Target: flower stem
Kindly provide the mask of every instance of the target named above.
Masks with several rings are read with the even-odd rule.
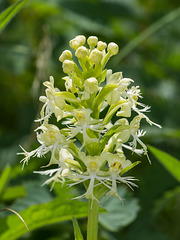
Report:
[[[97,240],[98,232],[98,215],[99,203],[95,200],[91,200],[90,198],[88,208],[88,218],[87,235],[87,240]]]

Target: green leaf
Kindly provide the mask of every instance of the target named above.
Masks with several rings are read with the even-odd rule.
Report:
[[[30,207],[31,206],[38,204],[43,204],[51,201],[52,199],[52,195],[49,190],[48,187],[41,187],[42,181],[35,181],[31,180],[33,181],[24,182],[23,185],[25,189],[26,193],[24,197],[19,198],[15,201],[12,203],[11,208],[17,211],[18,212],[22,211]]]
[[[154,147],[150,146],[148,147],[150,150],[155,156],[164,166],[173,176],[173,177],[177,179],[176,180],[180,182],[180,162],[179,160],[164,152]]]
[[[54,95],[59,96],[65,99],[66,101],[74,103],[78,103],[79,104],[80,103],[78,99],[77,99],[73,93],[67,92],[61,91],[63,92],[56,92],[56,94]]]
[[[121,107],[122,103],[128,102],[127,101],[123,99],[121,100],[117,103],[116,104],[112,104],[108,110],[108,111],[104,119],[104,121],[106,124],[110,121],[112,117],[119,108]]]
[[[105,145],[109,140],[115,133],[119,133],[124,130],[129,129],[129,126],[127,125],[123,125],[122,127],[122,124],[116,124],[112,126],[103,136],[100,141],[100,142],[104,148]]]
[[[84,146],[86,147],[84,147],[88,153],[92,156],[99,155],[102,150],[103,146],[101,143],[97,142],[92,142],[90,143]]]
[[[125,187],[121,186],[118,190],[118,193],[121,198],[124,199],[124,204],[118,199],[114,197],[111,197],[107,199],[103,199],[101,203],[104,208],[109,212],[105,213],[101,213],[99,217],[99,220],[101,224],[102,225],[107,229],[110,231],[118,231],[119,229],[128,225],[135,220],[140,209],[140,207],[138,203],[138,200],[132,197]]]
[[[12,187],[8,187],[4,192],[2,196],[2,200],[4,201],[8,201],[23,197],[25,197],[26,193],[26,191],[24,187],[25,186],[14,186]]]
[[[28,0],[20,0],[18,1],[9,7],[0,14],[0,30],[12,19],[15,15],[23,6]]]
[[[107,69],[105,69],[100,75],[97,80],[98,80],[98,82],[99,84],[104,81],[107,73]]]
[[[7,165],[0,177],[0,195],[1,195],[5,187],[5,186],[7,183],[10,177],[11,171],[11,167],[8,165]]]
[[[44,204],[40,204],[34,205],[24,210],[19,213],[26,223],[30,231],[45,226],[49,224],[58,223],[62,221],[71,220],[74,215],[76,218],[85,217],[88,215],[88,206],[86,202],[75,201],[71,200],[64,202],[63,203],[60,199],[56,199],[52,201]],[[0,220],[0,224],[1,228],[0,232],[1,240],[12,240],[17,239],[27,232],[26,227],[25,229],[24,225],[16,215],[11,215],[6,218]]]
[[[72,217],[73,225],[74,230],[75,240],[83,240],[83,237],[80,229],[77,221],[75,217]]]
[[[113,89],[117,88],[117,85],[115,84],[109,84],[105,86],[104,86],[101,91],[94,100],[93,105],[93,117],[97,116],[99,113],[101,105],[107,96]]]
[[[141,163],[141,161],[137,161],[133,163],[132,164],[132,165],[121,170],[121,175],[122,175],[133,168],[137,165]]]

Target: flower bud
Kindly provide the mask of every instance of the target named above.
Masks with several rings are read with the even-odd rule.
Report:
[[[68,50],[64,50],[66,51],[63,51],[59,58],[59,61],[64,62],[66,60],[71,60],[72,58],[72,53]]]
[[[81,35],[79,35],[77,36],[69,42],[69,44],[71,48],[76,50],[77,48],[84,45],[86,40],[85,36]]]
[[[40,101],[44,103],[46,103],[47,99],[48,98],[44,96],[40,96],[39,98],[39,102]]]
[[[110,52],[111,55],[116,55],[118,53],[119,49],[118,45],[112,42],[108,44],[108,46],[107,51]]]
[[[97,43],[97,48],[99,51],[103,51],[107,46],[108,45],[104,42],[100,41]]]
[[[92,77],[90,78],[89,78],[85,80],[84,85],[85,91],[86,91],[90,94],[96,93],[98,91],[99,87],[98,86],[98,82],[96,78]]]
[[[80,47],[76,50],[75,55],[77,58],[82,58],[82,59],[86,57],[88,53],[88,51],[86,47],[82,46]]]
[[[89,58],[90,61],[94,63],[98,63],[97,64],[101,62],[102,58],[103,57],[102,52],[98,51],[100,50],[95,49],[91,51]]]
[[[97,45],[98,39],[96,36],[90,36],[87,40],[88,45],[91,47],[95,47]]]
[[[72,71],[73,71],[74,67],[74,62],[69,60],[65,60],[63,63],[63,71],[64,73],[68,73]]]

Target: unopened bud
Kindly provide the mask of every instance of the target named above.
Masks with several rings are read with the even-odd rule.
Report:
[[[104,42],[100,41],[97,43],[97,49],[101,51],[103,51],[107,46],[108,45]]]
[[[51,76],[49,78],[50,83],[54,85],[54,78],[55,77]]]
[[[72,71],[73,71],[74,67],[74,62],[69,60],[65,60],[63,63],[63,71],[64,73],[68,73]]]
[[[98,42],[98,38],[95,36],[90,36],[87,40],[88,45],[91,47],[95,47],[96,46]]]
[[[64,62],[66,60],[71,60],[72,58],[72,53],[68,50],[64,50],[66,51],[63,51],[59,58],[59,61]]]
[[[116,55],[118,53],[119,49],[118,45],[112,42],[108,44],[108,46],[107,51],[111,53],[111,55]]]
[[[96,78],[92,77],[90,78],[89,78],[85,80],[84,85],[85,91],[86,91],[90,94],[96,93],[98,91],[99,87],[98,86],[98,82]]]
[[[85,58],[87,56],[88,52],[87,48],[83,46],[82,46],[78,48],[75,53],[75,56],[79,58]]]
[[[89,60],[94,63],[98,63],[97,64],[101,62],[103,56],[101,51],[100,51],[96,49],[94,49],[93,51],[92,49],[90,56],[89,55]]]
[[[69,42],[69,44],[71,48],[76,50],[77,48],[84,45],[86,40],[85,36],[81,35],[80,35],[78,36],[77,36]]]
[[[44,96],[40,96],[39,98],[39,102],[40,101],[44,103],[46,103],[47,99],[48,98]]]

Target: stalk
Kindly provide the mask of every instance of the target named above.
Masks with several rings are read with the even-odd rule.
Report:
[[[87,235],[87,240],[97,240],[98,234],[98,217],[99,203],[95,200],[90,199],[89,201],[88,208],[88,218]]]

